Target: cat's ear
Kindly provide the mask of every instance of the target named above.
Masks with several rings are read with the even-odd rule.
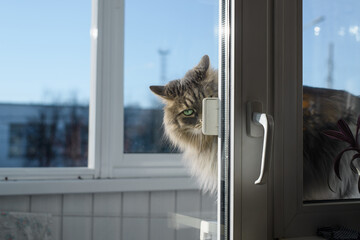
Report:
[[[150,90],[156,95],[164,99],[167,99],[168,101],[169,97],[165,94],[165,86],[150,86]]]
[[[210,60],[208,55],[204,55],[201,59],[197,66],[193,69],[196,70],[197,70],[204,73],[207,71],[210,65]]]
[[[208,55],[204,55],[201,59],[199,63],[192,69],[187,72],[185,76],[186,79],[191,79],[194,81],[201,81],[203,80],[206,73],[209,68],[210,64],[209,56]]]

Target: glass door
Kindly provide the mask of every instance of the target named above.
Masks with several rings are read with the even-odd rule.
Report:
[[[360,198],[358,183],[359,177],[357,167],[359,154],[357,122],[360,112],[360,96],[359,77],[360,55],[360,34],[359,30],[360,18],[354,9],[360,6],[358,1],[325,1],[319,0],[315,1],[303,0],[303,137],[304,175],[303,179],[304,189],[303,197],[305,202],[351,200]]]
[[[272,230],[272,178],[271,167],[272,163],[271,150],[273,123],[272,119],[273,111],[273,49],[272,30],[273,6],[271,1],[235,0],[229,2],[229,24],[228,28],[229,44],[224,48],[229,54],[225,60],[228,73],[225,77],[229,81],[221,85],[221,114],[222,132],[221,139],[223,143],[220,148],[222,169],[221,176],[223,189],[225,205],[221,205],[219,209],[225,214],[218,218],[224,226],[224,239],[271,239],[273,235]],[[259,120],[264,124],[263,126],[258,122]],[[229,96],[228,100],[225,96]]]
[[[360,112],[358,82],[358,75],[360,51],[358,27],[360,19],[356,11],[359,3],[355,1],[294,0],[292,1],[276,1],[274,6],[275,14],[274,36],[275,44],[275,117],[277,124],[275,136],[274,169],[274,225],[275,237],[288,237],[315,236],[318,228],[339,225],[349,228],[354,228],[358,226],[357,216],[360,210],[359,198],[358,143],[358,119]]]

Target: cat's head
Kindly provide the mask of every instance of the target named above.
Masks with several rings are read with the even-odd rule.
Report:
[[[201,135],[202,121],[202,100],[206,97],[217,97],[217,72],[210,67],[210,62],[209,58],[206,54],[195,67],[187,72],[183,78],[181,79],[171,81],[163,86],[150,86],[151,91],[161,98],[165,104],[164,109],[164,125],[167,134],[175,144],[178,137],[190,137],[196,135]]]

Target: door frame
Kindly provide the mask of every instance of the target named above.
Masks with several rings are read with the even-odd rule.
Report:
[[[230,219],[231,239],[258,240],[273,239],[273,176],[271,172],[265,185],[254,185],[255,180],[259,177],[262,145],[262,138],[249,137],[246,131],[246,106],[249,101],[260,101],[263,105],[263,112],[273,115],[273,75],[273,10],[274,0],[231,0],[231,34],[230,82],[230,110],[230,127],[231,131],[230,142],[231,151],[230,162],[231,181],[230,196]]]
[[[275,137],[274,166],[274,236],[278,238],[307,236],[316,235],[316,231],[318,227],[339,224],[343,224],[349,227],[356,227],[356,220],[360,213],[360,201],[304,204],[302,199],[303,187],[303,163],[302,106],[302,0],[276,0],[274,4],[274,80],[275,78],[274,87],[274,101],[276,125]]]

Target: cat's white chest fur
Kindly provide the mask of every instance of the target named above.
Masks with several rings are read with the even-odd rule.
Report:
[[[206,54],[195,67],[187,72],[183,78],[171,81],[164,86],[151,86],[150,89],[158,96],[162,99],[165,104],[164,109],[164,126],[166,135],[173,145],[182,150],[183,154],[183,160],[193,176],[195,176],[202,189],[209,192],[214,193],[217,191],[217,137],[203,135],[201,131],[202,127],[202,100],[207,97],[217,97],[218,86],[217,71],[211,68],[209,58]]]
[[[206,150],[200,151],[197,149],[190,146],[184,150],[183,156],[183,160],[187,167],[189,168],[192,175],[195,176],[200,186],[203,191],[212,193],[216,193],[217,189],[217,176],[218,172],[217,167],[217,143],[216,139],[214,139],[211,147],[208,147]]]

